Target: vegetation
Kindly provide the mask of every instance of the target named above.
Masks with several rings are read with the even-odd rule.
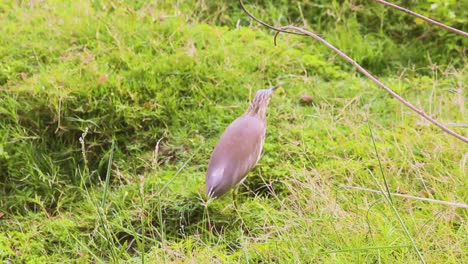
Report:
[[[342,185],[381,189],[387,180],[389,191],[448,201],[468,202],[468,156],[466,144],[445,134],[394,100],[325,47],[308,38],[280,35],[278,46],[273,46],[272,33],[250,21],[234,1],[132,1],[120,0],[52,1],[4,1],[0,3],[0,202],[0,259],[9,263],[120,262],[271,263],[415,263],[419,261],[414,245],[428,263],[467,263],[467,209],[395,197],[390,204],[382,194],[346,189]],[[428,25],[409,16],[368,1],[249,1],[249,7],[265,20],[280,25],[295,23],[317,32],[376,74],[394,90],[461,134],[466,135],[468,65],[466,55],[467,39]],[[284,88],[275,93],[268,110],[268,128],[263,157],[238,192],[238,210],[234,208],[230,195],[206,204],[204,178],[210,154],[224,128],[245,110],[255,90],[280,81],[285,82]],[[402,5],[467,31],[468,7],[461,1],[403,1]],[[303,95],[311,96],[312,100],[300,100]]]

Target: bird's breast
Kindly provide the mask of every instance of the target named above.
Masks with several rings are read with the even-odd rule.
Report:
[[[231,188],[240,183],[251,169],[255,166],[260,157],[264,139],[266,126],[265,121],[254,116],[244,115],[237,119],[227,127],[216,146],[210,159],[206,179],[208,193],[212,192],[217,194],[227,192]]]

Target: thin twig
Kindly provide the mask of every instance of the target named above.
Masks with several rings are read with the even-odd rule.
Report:
[[[272,26],[265,22],[258,19],[251,13],[247,10],[242,1],[243,0],[240,0],[240,5],[243,10],[247,15],[260,24],[275,31],[280,32],[292,34],[299,35],[306,35],[296,32],[283,30],[283,29]]]
[[[407,199],[411,199],[424,201],[429,202],[446,205],[450,206],[455,207],[465,208],[468,209],[468,204],[461,203],[457,202],[452,202],[446,201],[427,198],[408,195],[404,194],[394,193],[390,193],[392,196],[405,198]],[[337,186],[344,188],[365,191],[370,192],[377,193],[381,194],[381,191],[368,188],[355,186],[350,186],[341,184]]]
[[[374,0],[377,2],[382,4],[393,8],[406,13],[417,17],[429,23],[440,27],[465,37],[468,37],[468,33],[458,29],[449,26],[437,21],[419,14],[417,13],[389,2],[381,0]]]
[[[306,35],[311,37],[319,41],[326,46],[331,49],[344,59],[349,62],[362,73],[369,78],[381,88],[383,89],[393,97],[415,112],[419,115],[440,128],[447,133],[453,136],[466,143],[468,143],[468,138],[461,135],[450,129],[427,114],[422,110],[419,109],[399,95],[391,89],[384,84],[359,64],[350,57],[340,50],[328,42],[319,35],[298,27],[291,25],[277,28],[269,25],[254,16],[249,12],[248,12],[243,4],[242,0],[239,0],[240,5],[247,15],[256,21],[265,26],[276,31],[275,40],[277,36],[280,32],[287,33],[291,30],[302,35]]]
[[[280,28],[273,26],[259,19],[258,19],[251,13],[247,10],[242,1],[243,0],[240,0],[240,5],[243,10],[247,15],[260,24],[266,27],[275,31],[280,32],[296,35],[301,35],[305,36],[306,34],[301,33],[297,32],[284,30]],[[275,47],[276,45],[276,38],[275,36],[274,41]]]
[[[349,62],[355,67],[362,73],[383,89],[393,97],[415,112],[419,115],[440,128],[444,131],[453,136],[467,143],[468,143],[468,138],[465,137],[457,133],[438,121],[427,114],[422,110],[416,107],[384,84],[359,64],[347,55],[337,48],[316,34],[295,26],[286,26],[282,29],[287,29],[296,30],[306,35],[310,36],[319,41],[334,51],[340,56]]]

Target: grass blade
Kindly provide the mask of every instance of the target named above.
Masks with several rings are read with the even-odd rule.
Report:
[[[384,181],[385,188],[388,195],[388,196],[383,194],[386,192],[383,191],[381,186],[378,181],[377,177],[374,175],[372,171],[368,169],[368,171],[373,178],[376,183],[377,186],[381,189],[382,195],[392,209],[400,223],[411,243],[418,256],[418,257],[422,263],[426,263],[426,262],[423,256],[418,248],[414,239],[409,231],[408,227],[406,225],[400,215],[398,211],[393,203],[385,175],[380,159],[375,142],[375,141],[370,124],[368,123],[370,133],[372,140],[375,153],[377,158],[379,162],[380,170],[382,177]]]

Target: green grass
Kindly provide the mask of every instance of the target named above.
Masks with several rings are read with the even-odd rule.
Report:
[[[463,263],[468,261],[467,209],[393,197],[391,204],[380,194],[344,189],[341,184],[378,189],[383,186],[382,172],[390,191],[448,201],[468,203],[467,145],[445,134],[404,107],[325,48],[309,39],[281,34],[278,47],[273,45],[272,34],[249,21],[234,2],[226,1],[212,3],[180,1],[31,1],[0,2],[0,190],[0,260],[15,263],[161,262],[282,263],[418,263],[417,248],[428,263]],[[304,1],[299,5],[294,1],[251,1],[250,8],[273,24],[306,24],[382,78],[384,83],[443,123],[467,124],[468,66],[465,52],[466,40],[366,1]],[[279,81],[285,82],[284,88],[275,93],[268,110],[268,128],[263,157],[240,189],[237,213],[230,196],[205,204],[204,178],[210,154],[224,128],[245,110],[256,90]],[[407,6],[460,28],[467,25],[461,3],[450,4],[435,9],[423,4]],[[314,101],[307,105],[300,100],[301,95],[311,95]],[[453,126],[454,130],[467,136],[467,126]]]

